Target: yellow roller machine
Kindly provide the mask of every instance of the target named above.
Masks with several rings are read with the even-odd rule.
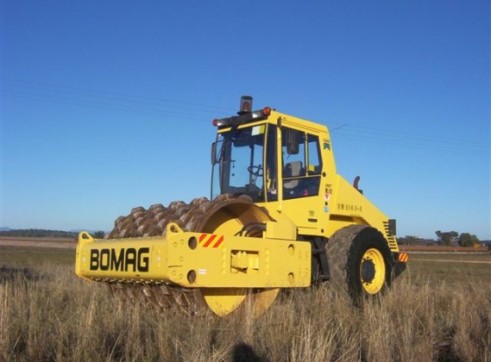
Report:
[[[214,120],[213,124],[217,129],[217,138],[211,149],[212,173],[211,198],[196,198],[188,204],[177,200],[166,207],[160,204],[134,208],[128,216],[118,218],[107,239],[94,239],[86,232],[80,233],[76,261],[76,274],[83,278],[106,283],[119,296],[133,300],[141,299],[161,307],[178,306],[187,313],[198,315],[210,310],[223,317],[247,306],[256,317],[273,303],[280,289],[306,287],[325,283],[350,296],[354,302],[379,294],[405,269],[407,255],[399,252],[396,239],[395,220],[389,219],[358,190],[358,178],[352,185],[336,172],[332,143],[328,130],[325,126],[282,113],[268,107],[252,112],[252,97],[244,96],[241,100],[240,110],[237,115]]]

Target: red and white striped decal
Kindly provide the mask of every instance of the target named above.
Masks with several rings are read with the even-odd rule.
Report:
[[[224,237],[223,235],[207,234],[201,234],[199,238],[199,243],[202,247],[206,248],[210,247],[214,248],[218,248],[222,243],[224,241]]]

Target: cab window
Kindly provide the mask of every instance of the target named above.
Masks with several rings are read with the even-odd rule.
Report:
[[[282,138],[282,147],[283,185],[283,198],[288,199],[313,196],[317,195],[319,191],[320,180],[320,176],[322,168],[320,153],[319,140],[317,136],[289,128],[283,127],[281,132]]]

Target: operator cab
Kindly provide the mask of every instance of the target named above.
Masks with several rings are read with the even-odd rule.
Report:
[[[318,136],[307,132],[282,125],[281,118],[271,119],[270,115],[273,111],[268,107],[258,111],[252,111],[252,97],[242,97],[240,110],[237,116],[212,121],[218,129],[217,138],[212,147],[212,198],[222,194],[229,193],[235,195],[248,195],[256,202],[267,202],[312,196],[316,196],[319,192],[322,166]],[[276,146],[281,143],[280,149]]]

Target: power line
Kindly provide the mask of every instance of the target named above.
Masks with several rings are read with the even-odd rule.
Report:
[[[452,151],[460,151],[486,157],[490,157],[490,145],[472,140],[459,139],[446,136],[437,136],[429,134],[418,134],[401,131],[382,129],[371,127],[354,126],[349,124],[343,124],[333,129],[338,139],[349,139],[369,143],[388,145],[400,147],[421,148],[447,152]]]
[[[3,78],[2,95],[39,101],[52,102],[107,109],[113,109],[118,111],[142,113],[183,117],[189,119],[202,120],[210,117],[210,113],[216,114],[218,112],[223,113],[230,111],[224,107],[219,107],[207,105],[202,105],[185,101],[179,101],[153,97],[139,96],[120,93],[73,87],[49,84],[45,83],[14,80]]]
[[[9,86],[28,88],[43,91],[52,91],[56,93],[70,93],[76,96],[86,96],[101,97],[114,100],[120,100],[153,105],[157,104],[187,109],[203,110],[227,112],[230,111],[229,107],[225,107],[213,106],[209,104],[199,104],[195,102],[185,101],[152,96],[146,96],[103,90],[98,90],[50,83],[29,81],[20,79],[7,78],[2,78],[2,82]]]
[[[142,114],[148,114],[182,119],[202,121],[210,117],[210,113],[231,113],[229,108],[207,104],[203,105],[187,101],[173,100],[165,98],[144,96],[101,90],[17,79],[7,78],[1,78],[2,84],[1,91],[3,96],[12,97],[44,102],[54,102],[92,108],[105,109]],[[413,133],[397,130],[383,129],[342,123],[330,129],[332,133],[336,133],[336,137],[369,143],[386,145],[398,147],[422,148],[446,152],[451,151],[457,151],[470,153],[481,156],[490,157],[490,145],[460,138],[442,137],[429,134]]]

